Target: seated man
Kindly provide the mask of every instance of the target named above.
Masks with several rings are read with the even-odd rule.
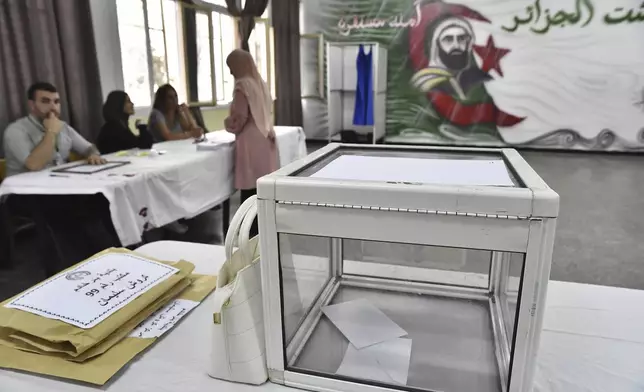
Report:
[[[27,95],[30,111],[29,115],[14,122],[8,126],[3,135],[3,143],[6,162],[6,177],[30,171],[37,171],[67,162],[71,151],[87,159],[89,164],[100,164],[105,163],[97,149],[70,126],[59,119],[60,113],[60,97],[55,87],[49,83],[39,82],[29,87]]]
[[[46,274],[49,276],[106,248],[119,245],[109,214],[109,204],[102,194],[90,195],[12,195],[9,199],[11,211],[22,211],[35,221],[39,240],[38,248],[42,253],[42,261]],[[33,171],[37,171],[67,162],[71,151],[86,158],[89,164],[101,164],[106,162],[100,157],[98,150],[67,124],[59,119],[60,111],[60,97],[55,87],[48,83],[39,82],[32,85],[28,90],[29,115],[16,121],[8,126],[3,135],[7,176]]]

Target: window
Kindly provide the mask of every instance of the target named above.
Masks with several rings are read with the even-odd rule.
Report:
[[[124,87],[137,107],[148,107],[152,105],[154,93],[159,86],[169,82],[176,88],[180,102],[188,102],[192,105],[214,106],[228,103],[232,100],[234,80],[225,63],[227,55],[238,46],[237,20],[229,15],[225,0],[202,0],[197,6],[171,0],[116,0],[123,67]],[[269,8],[257,21],[249,43],[251,52],[262,76],[274,92],[274,60],[271,48],[273,39],[269,18]],[[187,12],[194,14],[194,42],[186,42],[186,27],[183,23]],[[190,92],[190,85],[198,91]],[[187,52],[193,60],[189,62]],[[188,100],[190,96],[197,99]]]
[[[185,82],[181,52],[181,44],[178,33],[179,17],[176,3],[172,0],[117,0],[118,24],[123,64],[124,87],[137,107],[147,107],[151,106],[154,93],[158,87],[166,83],[170,83],[176,88],[180,99],[185,99]]]
[[[226,58],[231,51],[235,49],[237,40],[235,38],[237,34],[235,20],[230,16],[218,13],[213,19],[213,29],[215,32],[214,49],[215,53],[215,88],[218,104],[228,103],[232,100],[234,85],[234,78],[230,73],[226,64]]]
[[[249,39],[249,50],[254,59],[261,76],[268,84],[274,98],[274,82],[275,78],[273,65],[274,63],[272,46],[273,38],[272,36],[273,32],[268,19],[258,18],[254,29]]]

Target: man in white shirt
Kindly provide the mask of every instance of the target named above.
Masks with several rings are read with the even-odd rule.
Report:
[[[37,82],[30,86],[27,93],[30,111],[29,115],[18,120],[9,125],[3,136],[3,143],[6,162],[6,177],[30,171],[39,171],[49,167],[68,162],[71,151],[85,158],[91,164],[101,164],[105,163],[97,149],[70,126],[59,119],[60,113],[60,97],[54,85],[44,82]]]
[[[35,221],[39,241],[37,246],[41,252],[42,264],[48,277],[49,276],[102,250],[114,246],[119,246],[120,242],[111,222],[109,203],[102,194],[90,195],[68,194],[70,195],[10,195],[7,201],[9,211],[30,217]],[[70,126],[59,119],[60,111],[60,97],[55,87],[48,83],[39,82],[32,85],[28,91],[29,115],[16,121],[8,126],[3,135],[7,176],[41,170],[67,162],[71,151],[85,158],[91,164],[105,164],[97,149]]]

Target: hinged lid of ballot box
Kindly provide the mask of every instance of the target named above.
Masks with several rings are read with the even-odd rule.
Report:
[[[414,146],[330,144],[310,155],[258,180],[258,198],[266,200],[274,200],[281,203],[348,207],[392,211],[417,211],[453,214],[473,214],[487,216],[527,218],[557,218],[559,207],[559,197],[514,149],[466,148]]]

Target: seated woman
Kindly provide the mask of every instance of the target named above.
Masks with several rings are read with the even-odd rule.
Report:
[[[155,141],[159,142],[192,138],[200,138],[203,134],[203,130],[197,125],[188,108],[185,104],[178,105],[178,97],[175,89],[170,84],[165,84],[156,91],[153,105],[153,109],[149,116],[148,127]]]
[[[139,136],[135,135],[129,128],[129,118],[134,112],[134,106],[129,97],[124,91],[116,90],[110,92],[103,107],[103,115],[105,122],[101,129],[97,139],[97,147],[102,154],[107,154],[135,148],[149,149],[153,146],[153,141],[152,137],[148,131],[144,129],[139,129]]]
[[[226,61],[231,73],[235,79],[233,100],[230,107],[230,115],[226,118],[224,123],[227,131],[236,135],[235,152],[235,187],[241,191],[241,203],[256,193],[256,183],[257,179],[278,169],[279,165],[275,134],[272,123],[272,99],[269,88],[259,73],[252,57],[248,52],[237,49],[230,53]],[[258,234],[257,221],[255,221],[251,229],[251,235]]]

